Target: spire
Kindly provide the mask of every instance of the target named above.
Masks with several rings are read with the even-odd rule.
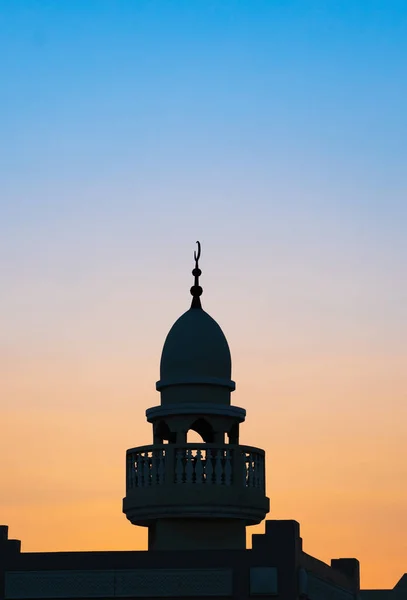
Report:
[[[194,251],[195,268],[193,269],[192,273],[194,277],[194,284],[190,290],[191,294],[193,297],[191,305],[191,309],[202,309],[200,298],[202,294],[203,290],[199,283],[199,277],[202,273],[199,268],[198,263],[201,253],[201,245],[199,241],[197,241],[198,251]]]

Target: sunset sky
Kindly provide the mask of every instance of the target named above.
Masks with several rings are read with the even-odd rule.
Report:
[[[222,326],[230,344],[237,387],[231,402],[248,410],[240,441],[266,449],[270,518],[299,520],[306,551],[328,562],[332,556],[360,559],[363,587],[392,587],[407,569],[407,8],[406,0],[28,0],[1,0],[0,5],[0,449],[1,455],[0,524],[9,524],[11,537],[21,539],[23,551],[146,549],[146,531],[132,526],[121,512],[127,448],[152,442],[151,426],[145,422],[145,409],[160,403],[155,387],[162,344],[174,320],[189,307],[195,240],[202,240],[203,306]]]

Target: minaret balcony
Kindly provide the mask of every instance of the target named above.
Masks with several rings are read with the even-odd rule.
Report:
[[[126,496],[123,502],[123,509],[127,517],[134,525],[148,526],[157,519],[178,518],[204,518],[241,519],[248,525],[253,525],[262,521],[269,510],[269,501],[265,494],[265,451],[254,447],[228,444],[190,443],[188,444],[156,444],[132,448],[127,451],[126,482]]]

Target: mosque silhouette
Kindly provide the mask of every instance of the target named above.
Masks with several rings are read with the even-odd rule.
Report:
[[[239,444],[239,432],[246,415],[245,409],[231,405],[231,395],[236,385],[231,379],[231,356],[226,338],[218,324],[202,309],[199,260],[201,247],[199,241],[193,268],[192,306],[176,321],[165,340],[160,363],[160,379],[156,385],[161,397],[161,404],[146,410],[147,421],[152,424],[153,443],[126,450],[126,493],[123,503],[123,512],[132,524],[148,528],[148,551],[24,553],[18,540],[8,539],[8,526],[0,526],[0,600],[51,599],[172,598],[218,600],[228,598],[243,600],[258,596],[283,600],[407,600],[407,573],[392,590],[360,590],[359,563],[355,558],[332,559],[330,566],[303,552],[299,523],[293,520],[266,520],[265,533],[252,535],[252,549],[246,549],[246,527],[260,523],[269,511],[269,500],[265,493],[265,450]],[[187,443],[187,433],[192,430],[201,435],[202,443]]]

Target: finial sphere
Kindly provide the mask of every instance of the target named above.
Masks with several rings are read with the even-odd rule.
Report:
[[[198,285],[195,285],[191,287],[190,292],[192,296],[197,297],[201,296],[203,292],[203,288],[202,287]]]

